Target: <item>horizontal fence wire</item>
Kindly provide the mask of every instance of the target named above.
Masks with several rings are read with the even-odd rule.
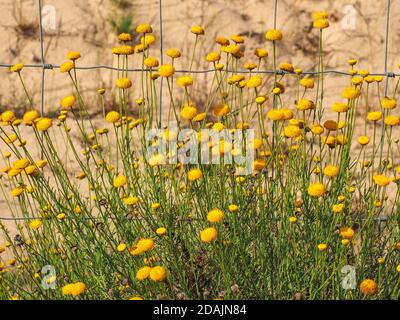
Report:
[[[30,64],[24,65],[24,68],[42,68],[41,87],[41,112],[44,112],[45,77],[45,70],[59,69],[61,65],[45,63],[43,31],[42,24],[42,0],[38,0],[39,28],[39,38],[41,53],[41,64]],[[388,79],[400,76],[400,73],[388,72],[388,48],[390,27],[389,22],[391,6],[391,0],[387,0],[386,13],[385,47],[384,54],[384,73],[370,73],[371,76],[382,76],[386,78],[385,83],[385,96],[387,93]],[[135,68],[123,69],[111,66],[103,65],[95,66],[76,66],[75,69],[80,70],[90,70],[103,69],[117,71],[140,72],[150,72],[149,68]],[[160,47],[161,63],[163,63],[163,29],[162,0],[159,0],[159,12],[160,34]],[[321,71],[306,71],[301,74],[308,75],[330,74],[337,75],[349,75],[349,72],[334,70],[325,70]],[[29,220],[39,219],[46,220],[59,218],[27,217],[0,217],[0,220],[10,221]],[[295,73],[282,70],[259,70],[255,73],[264,74],[293,75],[298,75]],[[177,73],[198,74],[203,74],[215,72],[215,69],[195,70],[190,70],[183,69],[174,71]],[[277,21],[277,10],[278,0],[274,0],[274,28],[276,28]],[[233,70],[225,69],[224,71],[232,73],[241,73],[245,74],[250,72],[247,70]],[[375,217],[374,220],[380,222],[387,221],[387,216]],[[0,63],[0,68],[11,68],[13,64]],[[79,219],[88,220],[100,219],[100,217],[79,217]],[[160,94],[160,109],[162,104],[162,94]],[[121,218],[107,217],[112,220],[116,220]],[[162,90],[162,80],[161,78],[160,90]],[[183,220],[197,220],[188,218]],[[152,69],[153,72],[158,69]],[[72,218],[67,216],[67,219]]]
[[[118,71],[139,72],[143,72],[157,71],[157,68],[150,69],[148,68],[134,68],[124,69],[111,66],[103,65],[98,65],[96,66],[75,66],[75,69],[80,70],[87,70],[104,69]],[[349,73],[344,71],[332,70],[325,70],[321,71],[303,71],[302,74],[307,75],[329,74],[344,75],[349,75]],[[267,74],[290,75],[298,75],[294,72],[290,72],[282,70],[259,70],[252,73]],[[174,71],[177,73],[190,73],[195,74],[210,73],[215,72],[215,69],[195,70],[179,69]],[[28,64],[23,67],[30,68],[59,69],[61,65],[45,64],[46,65],[38,64]],[[400,76],[400,73],[388,72],[384,73],[368,73],[372,76],[376,76],[395,77]],[[249,70],[236,70],[224,69],[224,71],[231,73],[249,73]],[[0,64],[0,67],[9,67],[14,66],[11,64]]]

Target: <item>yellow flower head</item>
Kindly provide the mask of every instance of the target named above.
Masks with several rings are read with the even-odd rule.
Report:
[[[268,99],[264,96],[257,96],[255,100],[256,103],[260,105],[261,105]]]
[[[323,171],[324,175],[325,175],[332,178],[332,177],[336,177],[339,173],[339,168],[337,166],[331,165],[329,165],[325,167]]]
[[[191,169],[187,174],[188,180],[191,181],[195,181],[201,179],[203,175],[201,170],[197,168],[193,168],[195,169]]]
[[[262,171],[266,166],[266,162],[265,160],[260,158],[261,159],[256,159],[253,161],[252,168],[257,171]]]
[[[350,87],[346,87],[342,92],[342,94],[343,98],[351,100],[352,99],[356,99],[360,94],[360,90],[358,88]]]
[[[365,136],[360,136],[358,139],[358,143],[363,146],[368,144],[370,140],[369,137]]]
[[[284,115],[282,109],[270,109],[267,114],[267,116],[270,120],[277,121],[284,120]]]
[[[156,229],[156,234],[160,236],[164,236],[167,232],[167,229],[164,227],[160,227]]]
[[[16,117],[13,111],[12,111],[6,110],[8,111],[4,111],[1,115],[1,121],[4,123],[11,123],[16,120]]]
[[[175,48],[171,48],[166,51],[166,55],[174,59],[181,57],[181,53],[179,49]]]
[[[122,187],[128,183],[127,179],[124,175],[120,175],[116,177],[113,182],[113,186],[116,188],[118,188]]]
[[[136,277],[135,277],[138,281],[142,281],[147,279],[149,277],[151,269],[151,267],[147,266],[145,266],[141,268],[136,272]]]
[[[86,285],[82,282],[78,282],[74,283],[68,284],[62,287],[62,294],[68,296],[68,295],[77,296],[82,295],[86,290]]]
[[[126,198],[122,201],[127,205],[131,205],[131,206],[135,205],[139,203],[139,198],[131,196]]]
[[[206,61],[209,62],[217,62],[219,61],[221,57],[219,53],[214,51],[209,53],[206,56]]]
[[[27,125],[32,125],[36,119],[40,118],[40,113],[36,110],[31,110],[24,113],[23,120],[26,126]]]
[[[216,240],[218,235],[218,232],[216,228],[212,227],[210,227],[203,229],[200,233],[200,238],[202,242],[208,243]]]
[[[127,246],[125,243],[120,243],[117,247],[117,251],[120,252],[122,252],[126,250]]]
[[[155,42],[156,40],[155,36],[152,34],[144,34],[146,35],[142,36],[140,40],[141,44],[144,48],[146,48]]]
[[[159,66],[159,62],[157,58],[153,57],[147,57],[144,61],[144,65],[149,68],[154,68]]]
[[[24,169],[25,168],[31,164],[30,160],[26,159],[27,158],[23,158],[18,160],[13,163],[14,168],[20,169]]]
[[[48,163],[48,161],[44,159],[42,160],[40,160],[36,162],[36,166],[39,168],[44,168]]]
[[[343,239],[352,240],[355,234],[355,230],[350,227],[343,227],[339,230],[341,238]]]
[[[245,39],[244,37],[236,34],[231,36],[231,40],[235,42],[236,44],[241,43],[239,44],[244,43]]]
[[[311,89],[314,88],[314,79],[307,76],[303,78],[299,81],[299,83],[300,85],[307,89]]]
[[[386,97],[381,100],[381,102],[382,108],[387,109],[394,109],[396,107],[397,103],[398,102],[394,99],[393,99]]]
[[[132,255],[138,255],[146,252],[150,250],[154,247],[154,240],[150,238],[142,238],[132,247],[129,250]]]
[[[29,224],[30,228],[34,230],[38,230],[42,225],[42,221],[38,219],[34,219],[36,220],[32,220]]]
[[[74,66],[73,62],[69,61],[65,62],[60,65],[60,72],[63,73],[70,72],[74,67]]]
[[[13,72],[19,72],[24,68],[24,64],[20,63],[17,63],[10,67],[10,70]]]
[[[230,109],[228,105],[229,104],[220,104],[215,106],[214,106],[213,110],[213,114],[217,117],[223,117],[227,115],[229,113]]]
[[[236,45],[232,45],[234,44],[226,46],[221,47],[221,51],[224,52],[229,53],[233,55],[235,55],[239,53],[240,51],[240,47]]]
[[[132,37],[131,34],[127,33],[122,33],[118,35],[118,40],[125,42],[127,42],[132,41]]]
[[[165,65],[161,65],[158,70],[158,74],[162,77],[170,77],[175,73],[175,69],[172,65],[166,64]]]
[[[225,38],[226,37],[217,36],[215,42],[216,40],[216,43],[222,46],[228,46],[230,43],[229,39]]]
[[[42,131],[47,131],[52,125],[52,119],[48,118],[39,118],[35,124],[37,129],[37,130]]]
[[[329,16],[327,12],[325,11],[315,11],[317,12],[313,12],[312,15],[313,20],[326,19],[328,19]]]
[[[278,41],[282,40],[282,34],[280,30],[275,29],[271,29],[267,31],[265,35],[265,38],[270,41]]]
[[[289,222],[293,224],[297,222],[297,220],[298,220],[296,216],[292,216],[288,218]]]
[[[254,54],[259,58],[263,58],[268,56],[268,51],[266,49],[260,48],[256,48]]]
[[[235,204],[232,204],[228,206],[228,210],[232,213],[235,213],[239,211],[239,207]]]
[[[289,125],[284,128],[284,133],[285,137],[290,138],[296,138],[300,136],[301,134],[301,130],[298,126],[294,125]]]
[[[135,31],[138,33],[150,33],[152,32],[152,28],[150,24],[146,23],[142,23],[144,24],[140,24],[136,27]]]
[[[74,105],[75,101],[76,101],[75,96],[71,95],[69,96],[67,96],[61,99],[61,106],[66,109],[70,108]]]
[[[12,197],[18,197],[24,192],[24,188],[20,187],[19,187],[12,189],[11,194]]]
[[[329,27],[329,20],[327,19],[316,19],[318,20],[314,20],[313,25],[314,28],[319,29],[324,29]]]
[[[336,204],[332,206],[332,210],[334,214],[335,213],[338,214],[343,212],[344,208],[344,204],[342,203],[338,204]]]
[[[180,114],[183,119],[186,120],[190,121],[191,120],[198,114],[197,108],[195,106],[188,104],[181,109]]]
[[[259,87],[262,83],[262,77],[258,75],[250,77],[247,81],[246,84],[246,86],[249,88],[254,88]]]
[[[209,222],[216,223],[221,222],[224,218],[224,212],[221,210],[217,208],[215,208],[210,211],[209,211],[207,215],[207,219]]]
[[[177,85],[178,85],[182,87],[187,87],[192,85],[193,83],[193,78],[190,76],[182,76],[177,79]]]
[[[121,89],[127,89],[131,87],[132,85],[132,81],[130,79],[126,78],[120,78],[116,80],[116,86]]]
[[[337,102],[332,105],[332,109],[334,112],[341,113],[347,112],[349,108],[348,104],[342,103]]]
[[[292,73],[294,72],[294,68],[292,64],[287,62],[284,62],[280,64],[279,67],[282,71],[284,71]]]
[[[315,105],[313,101],[306,99],[299,99],[299,101],[297,103],[296,108],[301,111],[303,111],[310,110],[315,108]]]
[[[378,291],[378,286],[376,282],[374,280],[370,279],[365,279],[361,282],[360,286],[360,290],[363,295],[371,296],[376,294]]]
[[[367,118],[370,121],[374,121],[374,122],[382,119],[382,112],[378,111],[373,111],[368,113]]]
[[[399,125],[400,121],[400,118],[397,116],[393,115],[389,115],[385,117],[384,122],[387,126],[394,126]]]
[[[373,178],[374,182],[379,186],[384,187],[391,183],[391,179],[384,175],[378,174],[379,175],[374,175]]]
[[[79,52],[73,51],[71,51],[67,53],[66,58],[70,60],[74,61],[80,58],[81,56]]]
[[[204,35],[205,31],[204,33],[204,28],[200,26],[196,25],[196,26],[191,27],[191,32],[196,35],[198,36],[199,35]]]
[[[166,279],[167,275],[167,272],[165,268],[161,266],[156,266],[152,268],[151,268],[149,276],[152,281],[161,282],[162,282]]]
[[[111,123],[116,123],[120,118],[120,114],[118,112],[114,111],[111,111],[107,113],[106,117],[106,121],[110,122]]]
[[[308,186],[308,194],[313,197],[320,197],[324,195],[326,191],[326,190],[325,186],[321,183],[313,183]]]

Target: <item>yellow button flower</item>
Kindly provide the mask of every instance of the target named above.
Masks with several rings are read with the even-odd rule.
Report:
[[[374,175],[373,178],[374,182],[379,186],[384,187],[388,185],[391,181],[390,180],[387,176],[379,174],[380,175]]]
[[[140,24],[136,27],[135,31],[138,33],[150,33],[152,32],[152,28],[150,24],[146,23],[142,23],[144,24]]]
[[[210,211],[209,211],[207,215],[207,219],[209,222],[216,223],[221,222],[224,218],[224,212],[221,210],[217,208],[215,208]]]
[[[135,278],[139,281],[142,281],[147,279],[149,277],[150,273],[150,272],[152,268],[148,266],[145,266],[141,268],[137,271]]]
[[[10,67],[10,70],[13,72],[19,72],[24,68],[24,64],[20,63],[17,63]]]
[[[111,111],[107,113],[106,117],[106,121],[110,122],[111,123],[116,123],[120,118],[120,114],[118,112],[114,111]]]
[[[197,168],[193,168],[195,169],[191,169],[187,174],[188,180],[191,181],[195,181],[201,179],[203,175],[201,170]]]
[[[161,227],[156,229],[156,234],[160,236],[164,236],[167,232],[167,229],[165,227]]]
[[[370,279],[365,279],[361,282],[360,286],[360,290],[363,295],[371,296],[376,294],[378,291],[378,286],[376,282],[374,280]]]
[[[71,51],[67,53],[66,58],[70,60],[74,61],[80,58],[81,56],[81,54],[79,52],[75,51]]]
[[[158,70],[158,74],[162,77],[170,77],[175,73],[175,69],[172,65],[166,64],[162,65],[161,65]]]
[[[116,80],[116,86],[121,89],[127,89],[131,87],[132,85],[132,81],[130,79],[126,78],[120,78]]]
[[[204,35],[205,32],[203,27],[196,25],[197,26],[192,26],[191,28],[191,32],[196,35],[198,36],[199,35]]]
[[[52,125],[52,119],[48,118],[39,118],[37,122],[36,123],[36,128],[40,131],[47,131]]]
[[[60,72],[63,73],[70,72],[74,67],[74,66],[73,62],[69,61],[65,62],[60,65]]]
[[[156,266],[152,268],[151,268],[149,276],[152,281],[161,282],[162,282],[166,279],[167,275],[167,272],[165,268],[161,266]]]
[[[326,190],[325,186],[321,183],[313,183],[308,186],[308,194],[313,197],[320,197],[324,195],[326,191]]]
[[[120,175],[116,177],[113,182],[113,186],[116,188],[118,188],[122,187],[127,184],[127,177],[123,175]]]
[[[281,31],[276,29],[271,29],[267,31],[265,35],[265,38],[270,41],[278,41],[282,40],[282,36],[283,38]]]
[[[213,227],[203,229],[200,233],[200,238],[202,242],[208,243],[216,240],[218,235],[218,233],[217,229]]]
[[[76,101],[75,96],[71,95],[69,96],[67,96],[61,99],[61,106],[66,109],[70,108],[74,105],[75,101]]]

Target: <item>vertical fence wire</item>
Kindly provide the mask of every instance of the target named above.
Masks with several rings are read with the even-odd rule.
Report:
[[[41,80],[41,114],[43,117],[44,111],[44,98],[45,78],[45,68],[44,47],[43,35],[42,18],[42,0],[38,0],[38,4],[39,24],[39,36],[41,55],[41,65],[42,69]]]
[[[389,34],[389,26],[390,16],[391,0],[387,0],[386,20],[385,42],[385,48],[384,67],[384,72],[386,76],[385,83],[385,89],[384,87],[385,96],[387,96],[388,84],[388,77],[389,79],[388,72],[388,54]]]
[[[42,117],[44,114],[44,97],[45,91],[44,93],[45,85],[45,68],[44,47],[43,35],[42,16],[42,0],[38,0],[38,4],[39,26],[39,39],[40,43],[41,65],[41,100],[40,113]],[[43,158],[43,156],[44,152],[42,148],[41,149],[41,158]],[[43,134],[41,135],[42,141],[43,144]]]
[[[160,56],[161,66],[163,63],[163,27],[162,4],[162,0],[159,0],[159,13],[160,33]],[[160,95],[159,100],[159,120],[158,127],[161,128],[162,118],[162,105],[163,85],[163,77],[161,77],[159,95]]]

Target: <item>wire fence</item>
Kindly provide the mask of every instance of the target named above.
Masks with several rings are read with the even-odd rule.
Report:
[[[24,65],[24,68],[41,68],[41,89],[40,94],[41,98],[40,111],[44,115],[45,76],[45,70],[59,69],[60,65],[45,62],[44,41],[44,36],[42,18],[42,11],[43,5],[42,0],[38,0],[37,4],[39,20],[39,31],[40,53],[41,63]],[[390,20],[391,0],[386,0],[386,18],[385,39],[384,62],[384,72],[373,72],[369,75],[376,76],[381,76],[385,77],[385,85],[384,89],[385,95],[387,95],[388,85],[388,79],[400,76],[400,73],[388,71],[388,53],[389,35],[390,29],[389,24]],[[160,43],[160,59],[162,65],[163,63],[164,46],[163,35],[163,0],[159,0],[159,7]],[[85,70],[106,69],[116,71],[123,71],[121,68],[105,65],[98,65],[94,66],[76,66],[75,68],[79,70]],[[321,71],[304,71],[303,74],[308,75],[331,74],[349,76],[348,72],[333,70],[325,70]],[[179,73],[185,73],[198,74],[211,73],[215,71],[214,69],[194,70],[181,69],[174,72]],[[289,72],[275,69],[276,70],[260,70],[256,73],[265,74],[277,74],[281,75],[290,74],[294,74]],[[37,217],[0,217],[0,220],[24,220],[37,219]],[[275,29],[277,25],[277,16],[278,0],[274,0],[274,19],[273,23]],[[159,104],[160,110],[162,105],[162,98],[163,78],[161,78],[160,87]],[[130,68],[124,70],[130,72],[140,72],[147,71],[140,68]],[[227,72],[244,73],[248,73],[248,70],[237,70],[233,71],[228,69]],[[9,68],[13,65],[12,64],[0,63],[0,67]],[[387,217],[376,217],[375,220],[380,222],[387,220]],[[89,219],[94,219],[90,217]]]

